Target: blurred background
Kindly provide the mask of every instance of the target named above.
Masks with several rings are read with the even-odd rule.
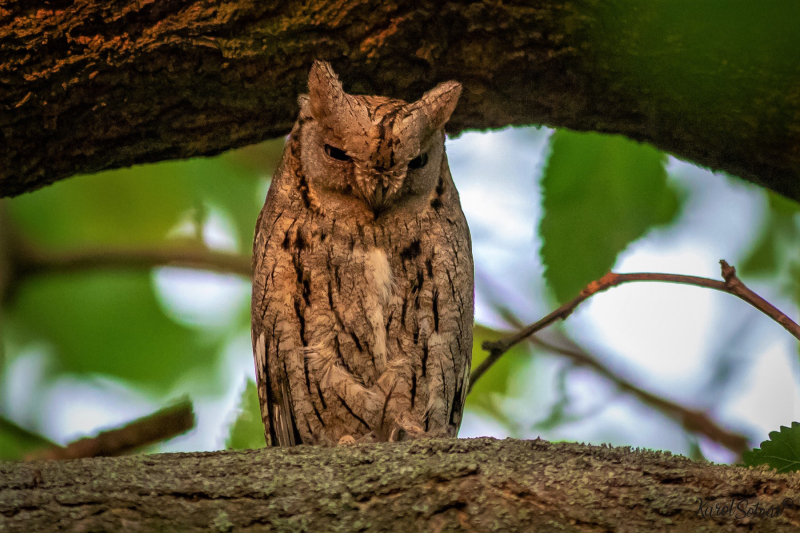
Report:
[[[12,265],[0,287],[0,459],[11,460],[124,425],[188,397],[194,407],[195,424],[183,435],[143,447],[146,452],[211,450],[263,446],[250,343],[250,284],[247,273],[255,222],[285,141],[278,139],[210,158],[159,163],[79,177],[0,203],[0,261]],[[476,315],[473,369],[485,356],[480,342],[499,338],[546,315],[607,271],[681,273],[720,279],[720,258],[736,266],[743,282],[797,321],[800,292],[800,206],[733,177],[712,173],[621,137],[519,127],[484,133],[466,133],[446,143],[451,168],[472,233],[476,272]],[[707,289],[664,283],[632,283],[592,297],[567,319],[511,350],[478,381],[468,399],[460,437],[487,436],[562,440],[653,448],[721,462],[737,461],[743,449],[756,446],[773,431],[798,419],[798,349],[796,340],[775,322],[735,297]]]

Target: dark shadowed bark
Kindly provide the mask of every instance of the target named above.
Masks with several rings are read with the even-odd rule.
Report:
[[[382,94],[411,99],[442,80],[455,79],[464,83],[464,93],[451,125],[454,131],[535,124],[620,133],[715,169],[723,170],[800,200],[800,98],[798,92],[800,42],[790,24],[797,9],[780,2],[764,6],[752,4],[752,15],[725,2],[615,1],[576,0],[571,2],[420,1],[364,2],[359,0],[262,2],[250,0],[205,1],[195,0],[13,0],[0,5],[0,196],[12,196],[76,174],[160,160],[211,154],[287,133],[294,119],[297,94],[303,90],[312,58],[329,59],[350,92]]]
[[[800,514],[791,499],[800,503],[800,475],[700,463],[663,453],[539,441],[457,440],[453,439],[331,448],[306,446],[255,451],[156,455],[54,462],[0,463],[0,530],[11,532],[88,531],[310,531],[401,531],[487,531],[634,532],[657,531],[695,532],[752,531],[798,531]],[[734,510],[721,512],[734,501]]]

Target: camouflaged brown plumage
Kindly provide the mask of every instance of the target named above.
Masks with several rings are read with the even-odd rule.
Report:
[[[457,82],[444,82],[413,103],[384,97],[348,95],[327,63],[315,62],[309,75],[309,94],[300,96],[300,114],[287,143],[257,223],[253,262],[252,335],[260,405],[268,444],[282,446],[400,440],[425,436],[455,436],[460,424],[468,384],[472,345],[473,303],[473,267],[469,232],[450,173],[444,149],[444,126],[456,106],[462,88]]]

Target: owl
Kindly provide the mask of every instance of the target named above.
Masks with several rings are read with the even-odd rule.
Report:
[[[470,234],[446,160],[444,127],[456,106],[462,88],[454,81],[440,84],[412,103],[386,97],[347,94],[329,64],[315,61],[309,74],[308,94],[299,96],[300,113],[286,144],[257,223],[253,259],[252,336],[259,400],[267,444],[277,446],[308,444],[334,445],[357,442],[392,441],[457,434],[467,393],[472,347],[474,278]]]

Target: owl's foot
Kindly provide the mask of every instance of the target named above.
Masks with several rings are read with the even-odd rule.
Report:
[[[339,440],[337,446],[347,446],[356,444],[356,441],[354,437],[350,435],[343,435]]]
[[[351,435],[345,435],[340,438],[336,446],[348,446],[357,444],[370,443],[375,442],[378,440],[374,433],[371,432],[361,436],[356,439]]]

